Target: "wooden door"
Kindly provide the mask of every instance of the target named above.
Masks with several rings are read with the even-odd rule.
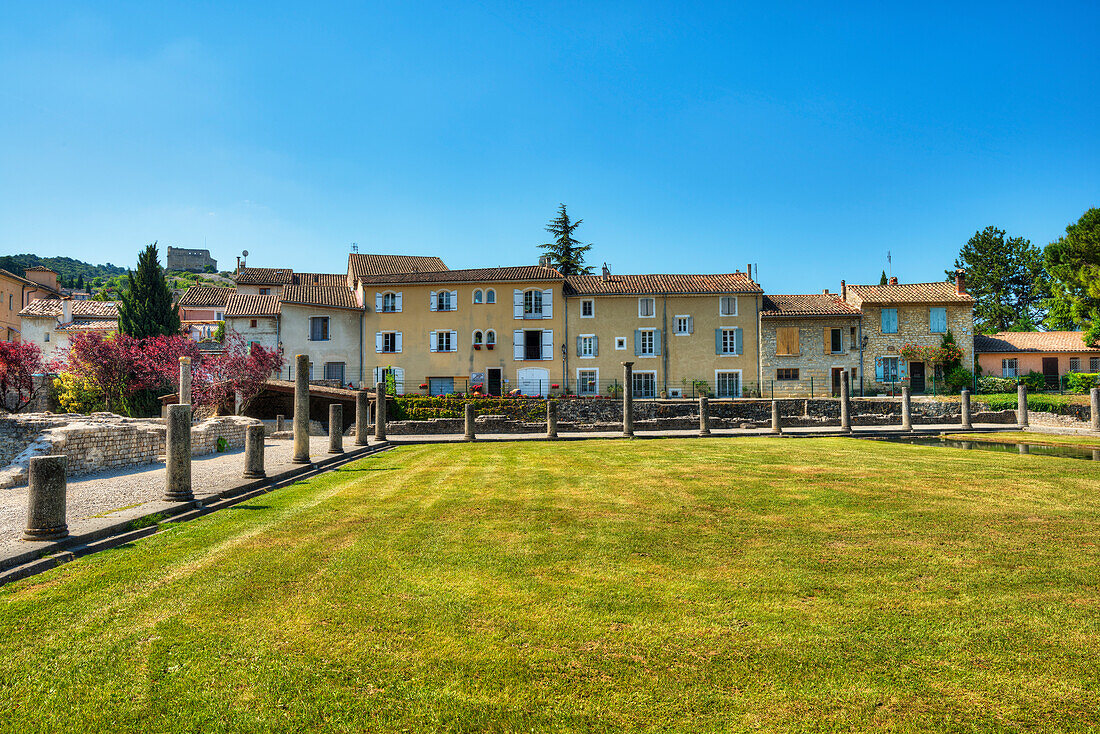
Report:
[[[924,362],[909,362],[910,387],[912,392],[917,393],[922,393],[926,390],[925,367]]]
[[[834,367],[831,371],[832,393],[833,397],[839,397],[841,393],[841,383],[844,370],[843,368]]]
[[[487,394],[495,396],[501,395],[501,387],[502,373],[499,368],[489,368],[487,371]]]
[[[1045,386],[1049,389],[1057,389],[1059,385],[1059,369],[1057,357],[1044,357],[1042,360],[1042,368]]]

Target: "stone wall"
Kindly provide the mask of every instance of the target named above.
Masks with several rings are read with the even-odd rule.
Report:
[[[863,304],[863,335],[868,339],[864,352],[864,389],[883,391],[891,386],[877,380],[876,359],[882,357],[898,357],[902,347],[908,343],[924,346],[939,347],[944,334],[930,332],[930,306],[926,304],[897,304],[883,305]],[[961,363],[964,368],[972,370],[974,365],[974,330],[972,305],[946,305],[948,326],[963,354]],[[896,308],[898,316],[898,333],[883,333],[881,329],[881,308]],[[933,365],[925,364],[926,390],[932,392]],[[894,385],[898,388],[911,382],[906,378]]]
[[[828,394],[832,388],[832,368],[842,368],[849,372],[853,393],[858,390],[859,381],[858,316],[838,316],[831,318],[771,318],[761,319],[761,390],[763,395],[790,396],[809,396],[811,387],[817,395]],[[797,327],[799,331],[799,355],[777,355],[777,329],[782,327]],[[841,328],[842,353],[826,352],[826,328]],[[777,369],[799,369],[798,380],[777,380]],[[856,338],[852,339],[852,329],[856,329]]]
[[[154,419],[131,419],[108,413],[96,413],[89,416],[78,415],[30,414],[0,417],[0,459],[5,467],[0,470],[0,489],[25,483],[28,460],[34,456],[61,454],[68,456],[68,475],[74,476],[123,467],[161,462],[164,453],[166,429],[162,421]],[[212,454],[217,450],[218,438],[225,438],[226,448],[241,448],[244,444],[246,427],[255,421],[248,418],[233,416],[221,416],[206,420],[192,427],[192,455]]]

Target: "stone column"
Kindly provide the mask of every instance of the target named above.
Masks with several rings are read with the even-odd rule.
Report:
[[[333,403],[329,405],[329,446],[328,453],[333,454],[343,453],[343,428],[342,405],[338,403]]]
[[[386,440],[387,403],[385,382],[378,382],[376,385],[375,428],[375,437],[377,441],[382,441]]]
[[[234,415],[241,415],[242,411],[243,396],[239,390],[234,391]]]
[[[311,463],[310,456],[310,444],[309,433],[310,411],[309,376],[309,355],[298,354],[296,358],[293,427],[293,450],[292,463],[307,464]]]
[[[699,436],[707,436],[711,434],[710,426],[709,405],[709,400],[707,396],[699,396]]]
[[[961,429],[972,429],[971,413],[970,390],[962,389],[960,399],[960,415]]]
[[[901,427],[903,431],[913,431],[911,416],[911,395],[909,386],[902,386],[901,407],[902,414],[901,421]]]
[[[475,434],[475,423],[476,413],[474,405],[467,401],[464,406],[465,426],[464,440],[469,441],[474,441],[476,437]]]
[[[771,432],[775,434],[781,434],[782,432],[779,405],[778,401],[773,399],[771,402]]]
[[[246,427],[245,446],[245,462],[243,476],[247,478],[262,478],[266,476],[264,457],[264,425],[250,425]]]
[[[166,440],[166,478],[165,499],[172,501],[190,501],[194,499],[192,487],[191,464],[192,460],[191,445],[191,405],[168,405]]]
[[[66,477],[67,457],[62,455],[30,457],[28,472],[29,484],[27,525],[21,537],[25,540],[38,541],[55,540],[66,537],[68,533],[66,521]]]
[[[850,402],[849,375],[847,371],[843,371],[841,381],[840,412],[841,432],[851,433]]]
[[[634,437],[632,407],[633,401],[632,378],[632,370],[633,362],[622,362],[624,383],[623,388],[623,437]]]
[[[1018,384],[1018,389],[1017,393],[1018,397],[1017,420],[1018,427],[1025,428],[1029,425],[1027,397],[1027,386],[1022,382]]]
[[[1018,444],[1018,454],[1030,454],[1030,445],[1022,443]]]
[[[557,400],[549,399],[546,404],[547,426],[547,439],[553,440],[558,438],[557,428],[558,416],[558,407]]]
[[[355,418],[355,444],[361,446],[368,445],[369,427],[369,394],[364,390],[360,390],[356,393]]]
[[[1091,430],[1100,432],[1100,388],[1092,388],[1090,392],[1091,424]]]
[[[1093,449],[1092,452],[1092,460],[1100,462],[1100,449]]]
[[[285,431],[285,417],[282,413],[276,416],[276,420],[275,431],[280,433]]]
[[[178,403],[188,405],[192,404],[192,361],[190,357],[184,356],[179,357],[179,390]]]

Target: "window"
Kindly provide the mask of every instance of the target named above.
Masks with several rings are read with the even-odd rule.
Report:
[[[479,304],[483,303],[483,293],[481,289],[475,289],[473,293],[473,304]]]
[[[324,341],[329,340],[329,317],[310,317],[310,341]]]
[[[496,300],[495,290],[491,289],[487,289],[485,303],[488,304],[495,304]]]
[[[442,352],[448,352],[452,351],[453,344],[452,339],[452,335],[450,331],[435,331],[436,347],[435,351]]]
[[[436,293],[436,311],[448,311],[453,310],[453,306],[452,293],[449,291],[440,291]]]
[[[263,288],[259,288],[259,295],[270,295],[270,288],[262,287]]]
[[[843,349],[842,340],[842,330],[839,328],[832,328],[830,331],[830,351],[834,354],[841,353]]]
[[[797,381],[799,378],[799,368],[779,368],[777,371],[776,379],[780,381]]]
[[[687,315],[688,316],[676,316],[674,321],[675,331],[674,333],[678,335],[690,335],[693,331],[693,320],[691,316]]]
[[[382,304],[381,311],[385,313],[392,313],[397,311],[397,294],[392,292],[387,292],[382,295]]]
[[[776,352],[777,356],[798,356],[800,353],[800,331],[799,327],[778,327],[776,330]]]
[[[582,335],[577,337],[577,348],[578,356],[584,358],[591,358],[597,356],[597,337],[593,335]]]
[[[737,296],[722,296],[720,299],[720,316],[737,316]]]
[[[1007,359],[1002,359],[1002,377],[1009,378],[1014,378],[1018,376],[1018,362],[1016,358],[1011,358]]]
[[[655,372],[632,372],[632,382],[633,396],[637,398],[652,398],[656,396],[656,389]]]
[[[1080,358],[1076,357],[1071,357],[1069,360],[1069,372],[1080,372]]]
[[[716,397],[741,397],[741,375],[740,371],[716,371]]]
[[[900,373],[899,370],[899,357],[882,357],[882,381],[887,382],[898,382]]]
[[[524,293],[524,308],[523,312],[524,318],[542,318],[543,309],[542,294],[542,290],[529,290]]]
[[[594,299],[581,299],[581,318],[594,318]]]
[[[479,330],[475,330],[473,333],[473,342],[472,342],[475,346],[479,346],[483,344],[483,333]]]
[[[49,342],[50,340],[50,333],[48,332],[44,334],[44,340],[45,342]]]
[[[334,380],[339,381],[342,385],[344,384],[345,368],[345,362],[326,362],[324,365],[324,380]]]
[[[384,332],[382,335],[382,353],[395,353],[398,351],[397,344],[397,332]]]
[[[257,319],[251,319],[250,322],[250,328],[257,328]]]
[[[627,341],[626,337],[615,337],[615,350],[627,350]]]
[[[655,346],[655,330],[640,330],[637,332],[638,338],[638,344],[637,355],[642,356],[656,355]]]
[[[219,311],[215,311],[215,320],[219,321],[224,320],[224,312]]]
[[[929,310],[930,333],[945,333],[947,330],[947,321],[946,308],[942,307],[934,307]]]
[[[1089,369],[1090,373],[1100,373],[1100,357],[1091,357],[1089,362],[1090,366]]]
[[[595,395],[599,394],[599,390],[598,369],[582,369],[577,371],[577,390],[579,395]]]
[[[881,329],[882,333],[898,333],[898,316],[896,308],[885,308],[880,311]]]
[[[850,348],[853,350],[857,349],[857,327],[853,326],[850,329]]]
[[[491,348],[495,345],[496,341],[495,331],[491,330],[486,332],[486,345]]]
[[[9,294],[9,302],[8,306],[9,310],[13,310],[13,294]]]
[[[647,318],[655,316],[655,299],[650,297],[638,299],[638,313],[639,317]]]
[[[716,330],[716,352],[721,355],[737,355],[742,353],[742,341],[740,328],[720,328]]]

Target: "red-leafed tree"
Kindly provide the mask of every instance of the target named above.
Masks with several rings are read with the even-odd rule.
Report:
[[[284,363],[282,349],[270,350],[256,344],[247,345],[237,333],[228,331],[223,342],[222,354],[205,358],[195,373],[193,381],[193,400],[197,406],[211,406],[216,409],[233,404],[236,396],[240,395],[240,407],[242,411],[258,396],[266,380],[281,369]]]
[[[0,397],[4,409],[16,412],[27,406],[35,397],[34,375],[44,371],[41,350],[37,345],[29,342],[17,342],[0,341]]]

